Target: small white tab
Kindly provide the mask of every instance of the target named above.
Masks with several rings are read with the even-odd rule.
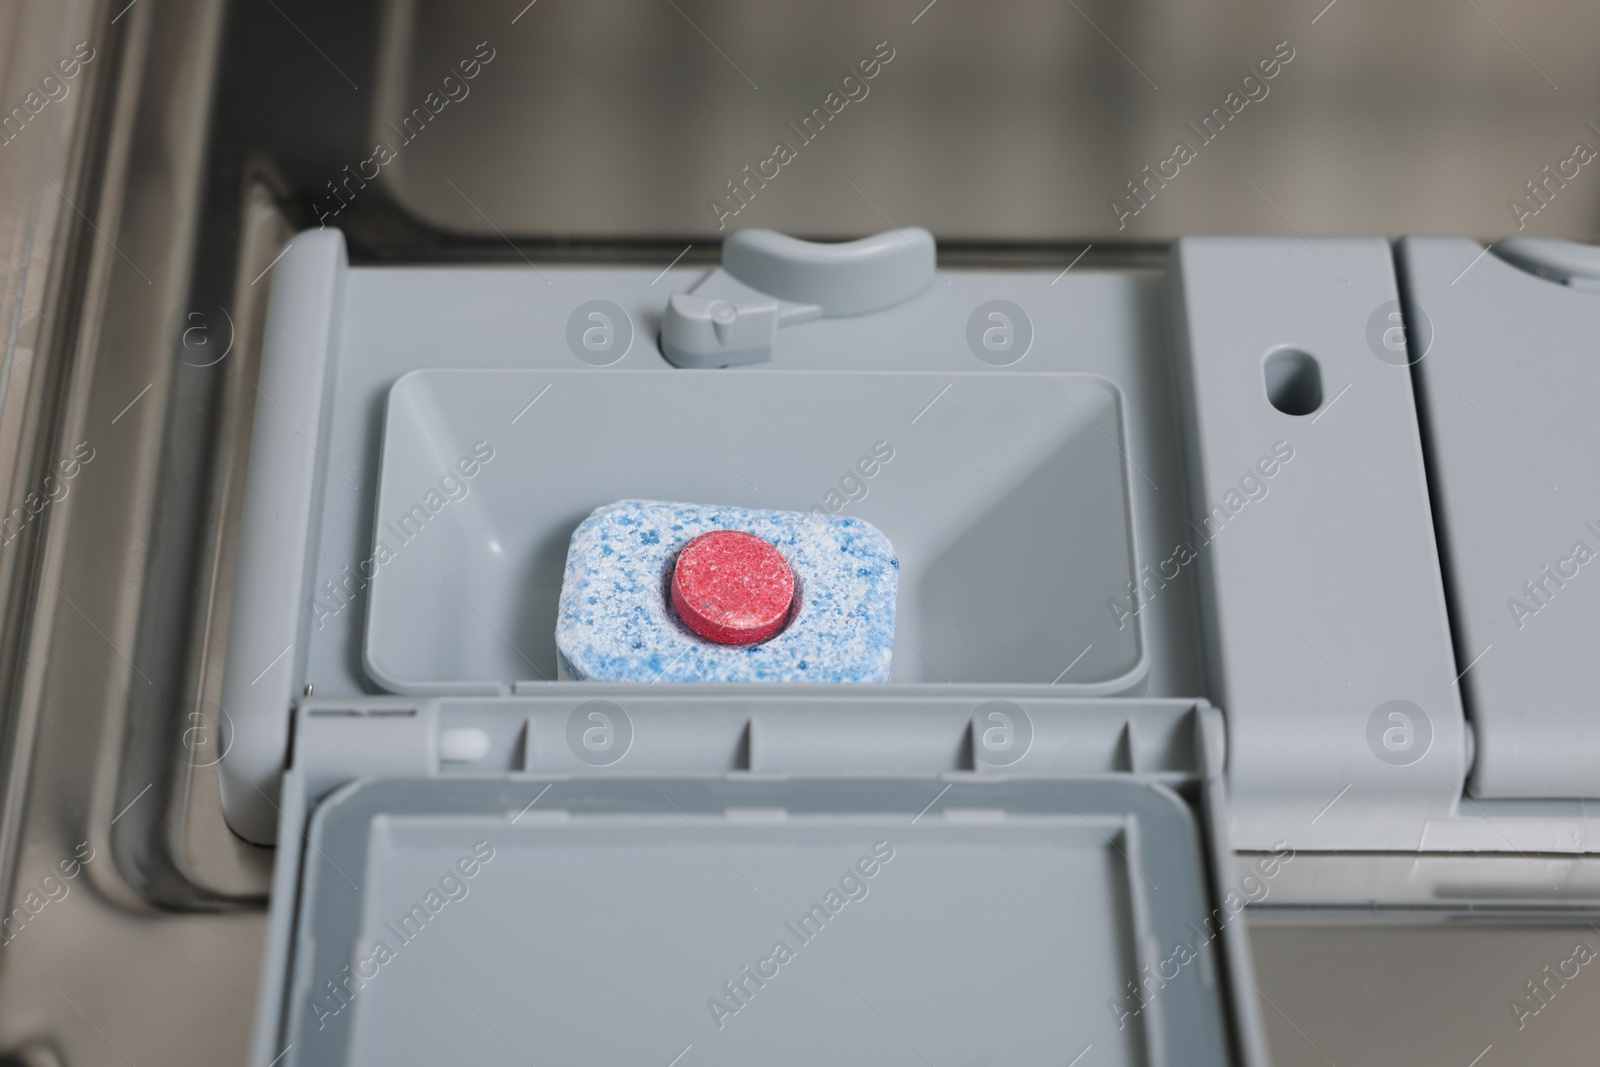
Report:
[[[443,762],[456,763],[471,763],[479,761],[489,754],[491,742],[487,732],[474,727],[442,729],[439,735],[438,744],[439,757]]]

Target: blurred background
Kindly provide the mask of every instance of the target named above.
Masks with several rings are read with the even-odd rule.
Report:
[[[387,179],[398,209],[419,223],[458,234],[707,236],[715,231],[706,202],[786,138],[853,66],[885,40],[894,54],[858,105],[849,104],[738,220],[816,236],[873,230],[887,217],[915,220],[945,240],[1031,243],[1112,239],[1152,241],[1193,232],[1458,233],[1491,238],[1517,226],[1505,202],[1583,141],[1596,144],[1600,77],[1591,49],[1600,36],[1600,9],[1591,4],[1432,0],[1395,6],[1348,0],[1285,3],[1069,0],[805,4],[603,0],[567,6],[542,0],[507,26],[503,2],[418,0],[391,5],[375,62],[377,139],[482,40],[503,55],[475,87],[480,93],[405,150]],[[1578,179],[1534,223],[1540,234],[1589,235],[1596,225],[1597,183]],[[1135,217],[1123,221],[1107,206],[1183,141],[1197,153]],[[1207,144],[1195,129],[1233,93],[1229,124]],[[317,81],[323,94],[342,94],[329,69]],[[1256,64],[1276,54],[1276,77],[1262,79]]]
[[[1568,0],[1516,5],[1495,0],[1428,0],[1399,6],[1349,0],[1296,3],[1056,0],[868,4],[602,0],[579,3],[426,0],[299,7],[237,4],[227,29],[216,129],[221,162],[238,152],[265,152],[302,207],[337,204],[328,190],[385,142],[397,153],[340,220],[387,254],[432,237],[568,240],[714,237],[713,198],[735,206],[726,186],[787,142],[796,154],[736,220],[818,237],[878,229],[886,217],[928,226],[944,243],[1154,242],[1194,232],[1453,233],[1489,238],[1518,230],[1512,197],[1538,208],[1525,186],[1573,155],[1578,142],[1600,147],[1600,74],[1591,52],[1600,35],[1600,7]],[[1527,232],[1576,237],[1594,233],[1600,196],[1586,166],[1524,225]],[[809,144],[796,129],[881,42],[893,57]],[[495,58],[408,143],[400,123],[480,47]],[[1111,208],[1149,168],[1173,180],[1142,187],[1149,205],[1130,218]],[[1207,143],[1201,121],[1220,107],[1231,121]],[[1161,167],[1181,141],[1196,153],[1186,165]]]
[[[220,1064],[241,1062],[251,1020],[271,853],[243,843],[222,824],[216,798],[214,692],[257,350],[272,265],[290,233],[319,223],[344,229],[355,262],[713,263],[727,228],[759,225],[819,239],[919,224],[935,232],[945,264],[1161,270],[1170,238],[1191,233],[1544,235],[1593,240],[1600,226],[1600,5],[1572,0],[1208,0],[817,0],[809,5],[755,0],[0,0],[0,491],[18,507],[54,459],[55,440],[90,411],[107,424],[95,491],[48,510],[0,548],[0,874],[11,900],[82,842],[97,856],[56,909],[0,946],[0,1064]],[[1264,1018],[1278,1064],[1592,1063],[1600,1027],[1600,977],[1577,981],[1524,1033],[1507,1003],[1578,940],[1600,945],[1586,912],[1436,914],[1357,905],[1338,922],[1287,907],[1251,913]],[[211,349],[173,348],[197,315]]]

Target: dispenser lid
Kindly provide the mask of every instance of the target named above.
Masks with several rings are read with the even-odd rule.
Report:
[[[1203,833],[1188,803],[1163,784],[1119,779],[732,777],[529,779],[502,778],[364,779],[341,788],[319,806],[309,828],[286,1010],[286,1062],[308,1065],[426,1062],[699,1065],[857,1063],[1165,1063],[1180,1048],[1186,1064],[1231,1062],[1227,1001],[1213,942],[1225,913],[1212,910]]]

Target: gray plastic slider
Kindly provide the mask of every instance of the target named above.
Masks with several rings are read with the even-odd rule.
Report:
[[[694,368],[721,367],[772,360],[778,328],[821,318],[866,314],[897,305],[925,289],[934,279],[935,240],[924,228],[888,231],[844,244],[808,242],[762,228],[735,231],[724,243],[722,264],[687,293],[670,297],[660,333],[663,355],[677,366]]]

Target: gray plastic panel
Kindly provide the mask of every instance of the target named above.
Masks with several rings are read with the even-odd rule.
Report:
[[[1411,385],[1403,359],[1389,363],[1368,343],[1370,325],[1398,307],[1389,247],[1382,239],[1187,238],[1179,240],[1169,278],[1179,362],[1189,392],[1192,542],[1201,577],[1211,694],[1228,713],[1234,842],[1241,848],[1268,848],[1285,839],[1297,848],[1416,849],[1431,817],[1448,816],[1459,793],[1464,767],[1464,728]],[[1311,360],[1321,386],[1305,414],[1287,414],[1270,397],[1273,354],[1297,352]],[[1278,399],[1297,411],[1300,389]]]
[[[1069,372],[1103,376],[1122,390],[1124,438],[1101,441],[1107,456],[1131,465],[1134,532],[1140,558],[1160,561],[1184,536],[1177,418],[1164,333],[1161,276],[1144,272],[944,271],[925,292],[881,313],[789,326],[773,363],[756,369],[709,372],[674,371],[651,342],[669,294],[690,290],[706,273],[698,268],[416,267],[350,269],[337,230],[302,233],[294,243],[318,249],[313,256],[291,251],[273,271],[273,315],[330,324],[315,345],[299,334],[269,331],[262,362],[297,375],[313,356],[327,371],[323,387],[260,398],[258,421],[274,419],[303,431],[317,457],[316,480],[282,477],[278,466],[253,454],[246,507],[266,517],[304,507],[311,521],[241,553],[240,573],[253,571],[265,556],[300,554],[310,584],[265,580],[234,602],[234,624],[241,634],[276,634],[283,619],[299,619],[297,632],[278,641],[241,639],[228,658],[228,714],[237,730],[226,762],[242,786],[226,797],[230,825],[253,840],[271,842],[276,831],[271,804],[287,745],[290,704],[311,684],[318,696],[349,697],[379,692],[362,663],[369,584],[360,575],[372,552],[383,418],[388,391],[403,374],[420,369],[585,369],[586,363],[568,344],[568,327],[581,305],[598,298],[614,302],[631,321],[632,341],[605,372],[668,371],[675,375],[870,370],[948,374],[930,410],[880,428],[809,494],[827,492],[880,437],[908,457],[921,429],[975,376],[1008,377]],[[1131,691],[1154,696],[1191,696],[1201,690],[1192,586],[1186,576],[1134,618],[1103,602],[1099,622],[1114,643],[1138,627],[1149,673]],[[1005,367],[973,350],[968,331],[981,306],[998,298],[1021,308],[1032,334],[1032,346]],[[1035,689],[1058,677],[1067,685],[1101,650],[1062,647],[1056,668]],[[867,485],[867,499],[846,505],[850,513],[892,490],[893,463]],[[498,448],[506,434],[486,427],[485,439]],[[509,431],[517,429],[550,401],[548,396]]]
[[[344,475],[329,466],[319,443],[329,431],[332,408],[329,393],[347,273],[343,235],[330,231],[303,234],[286,249],[277,265],[263,342],[274,358],[263,358],[255,388],[258,399],[250,447],[249,483],[240,523],[240,544],[222,695],[227,757],[219,767],[222,802],[232,828],[252,841],[271,841],[276,819],[270,798],[277,796],[287,748],[287,707],[303,674],[310,636],[302,605],[313,596],[316,562],[308,557],[306,537],[321,524],[325,482]]]
[[[289,1064],[515,1061],[570,1064],[667,1063],[686,1052],[697,1063],[913,1062],[918,1051],[941,1062],[1066,1063],[1090,1046],[1102,1064],[1229,1063],[1227,1011],[1206,926],[1211,919],[1200,833],[1185,803],[1162,787],[1115,781],[790,780],[781,782],[625,779],[604,781],[384,781],[355,784],[324,803],[313,822],[303,896],[312,917],[302,926],[290,1001]],[[1139,1013],[1128,987],[1164,964],[1169,975]],[[877,856],[873,877],[847,877],[863,856]],[[748,995],[741,1006],[724,984],[743,980]],[[468,879],[455,864],[488,856]],[[794,958],[765,964],[783,941]],[[944,979],[907,985],[907,976],[936,974]]]
[[[886,534],[901,561],[892,682],[1052,684],[1070,694],[1117,692],[1136,682],[1146,667],[1139,626],[1123,626],[1104,607],[1137,578],[1121,395],[1113,383],[1093,375],[851,372],[688,373],[680,371],[415,371],[395,384],[388,403],[375,537],[387,559],[371,582],[365,656],[370,675],[394,693],[509,693],[516,684],[556,678],[553,629],[571,530],[595,507],[625,498],[644,498],[811,511],[866,448],[880,442],[890,454],[872,490],[850,510]],[[458,459],[492,440],[493,457],[470,480],[456,473]],[[886,435],[906,426],[897,449]],[[1087,648],[1066,678],[1062,666]]]
[[[1600,562],[1600,427],[1593,408],[1600,393],[1600,294],[1535,276],[1462,238],[1407,238],[1401,245],[1412,322],[1432,322],[1432,348],[1415,368],[1430,441],[1430,469],[1451,581],[1453,618],[1460,634],[1458,651],[1477,743],[1471,791],[1481,797],[1600,798]],[[1550,272],[1572,274],[1585,260],[1575,249]]]

